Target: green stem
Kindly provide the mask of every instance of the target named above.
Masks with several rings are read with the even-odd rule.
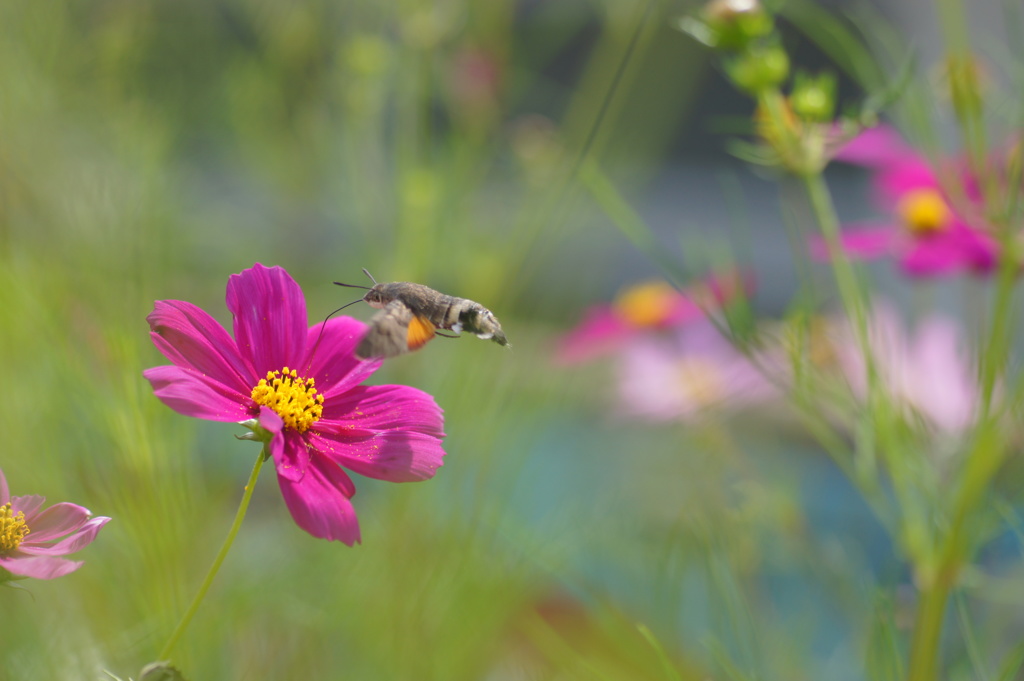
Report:
[[[245,515],[261,468],[268,455],[268,450],[264,446],[257,459],[250,476],[233,523],[223,544],[191,604],[162,650],[158,656],[158,660],[167,660],[172,650],[193,618],[227,555],[240,528]]]
[[[993,397],[998,379],[1006,367],[1012,336],[1011,312],[1017,268],[1010,233],[1004,230],[1000,248],[1001,256],[988,339],[980,356],[981,410],[974,444],[966,456],[959,489],[954,499],[952,521],[943,541],[935,571],[920,588],[921,595],[910,652],[909,681],[933,681],[938,678],[938,662],[941,634],[947,602],[961,566],[971,557],[969,518],[985,497],[985,492],[1002,465],[1007,451],[1000,440],[998,424],[992,414]]]
[[[842,303],[855,328],[858,343],[867,363],[869,387],[873,382],[873,365],[868,344],[867,322],[864,297],[857,282],[856,273],[840,242],[840,223],[829,191],[818,163],[802,158],[793,166],[797,175],[803,183],[809,199],[814,216],[825,241]],[[770,88],[759,94],[758,101],[761,108],[770,119],[770,128],[780,135],[793,135],[787,122],[784,98],[776,88]],[[782,139],[776,145],[784,149],[800,147],[801,141],[797,139]]]
[[[869,397],[873,393],[870,389],[874,382],[874,375],[872,357],[869,346],[865,302],[857,280],[855,271],[840,242],[840,224],[829,192],[823,176],[819,173],[808,173],[800,175],[811,204],[812,209],[825,241],[842,304],[857,334],[857,341],[868,368]]]
[[[998,377],[1004,372],[1008,359],[1012,336],[1012,302],[1018,267],[1015,251],[1015,237],[1008,229],[1003,229],[1000,234],[1000,261],[988,343],[980,358],[982,401],[981,420],[987,419],[991,411],[992,401]]]
[[[921,591],[910,650],[908,681],[932,681],[937,678],[937,655],[947,602],[950,594],[951,586],[950,580],[939,578],[928,588]]]

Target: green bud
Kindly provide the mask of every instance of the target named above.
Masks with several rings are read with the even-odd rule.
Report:
[[[791,107],[798,116],[806,120],[814,122],[824,122],[832,120],[835,112],[835,105],[836,79],[833,73],[823,73],[816,77],[801,73],[796,76],[790,100]]]
[[[745,51],[755,40],[770,35],[774,29],[772,17],[763,8],[758,0],[712,0],[702,10],[698,16],[685,16],[677,19],[675,27],[711,48],[737,52]]]
[[[775,29],[771,15],[766,12],[758,0],[711,0],[702,11],[702,17],[710,32],[715,38],[715,46],[720,49],[733,50],[742,50],[755,40],[769,35]]]
[[[767,48],[749,52],[738,56],[726,64],[726,69],[730,78],[739,88],[752,94],[756,94],[770,88],[778,87],[787,77],[789,72],[789,60],[785,51],[780,46],[774,46]]]

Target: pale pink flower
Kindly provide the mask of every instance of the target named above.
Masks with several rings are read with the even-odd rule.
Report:
[[[659,421],[673,420],[694,421],[714,410],[733,410],[752,406],[778,396],[778,390],[761,372],[767,368],[756,364],[740,352],[707,320],[674,330],[664,337],[650,337],[638,338],[621,352],[619,358],[619,393],[621,409],[627,414]]]
[[[980,392],[973,360],[960,328],[954,320],[937,314],[921,320],[912,332],[907,331],[897,311],[886,305],[875,305],[869,320],[869,344],[881,386],[900,409],[924,419],[930,428],[950,435],[964,433],[974,424]],[[855,396],[863,400],[868,392],[865,363],[848,323],[841,333],[835,350],[842,370]]]
[[[88,509],[64,501],[42,510],[45,498],[37,495],[10,496],[7,481],[0,470],[0,575],[5,571],[15,577],[29,577],[39,579],[52,579],[71,573],[82,566],[83,562],[60,557],[84,548],[94,540],[98,532],[111,518],[102,516],[92,517]]]

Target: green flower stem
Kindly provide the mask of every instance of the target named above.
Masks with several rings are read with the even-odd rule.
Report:
[[[265,445],[257,459],[250,476],[233,523],[223,544],[195,597],[168,641],[158,656],[158,660],[167,660],[172,650],[193,618],[227,555],[240,528],[245,515],[261,468],[269,453]]]
[[[938,662],[941,634],[948,600],[961,568],[970,559],[973,548],[970,542],[969,520],[985,497],[985,493],[993,477],[999,472],[1006,455],[1006,449],[1000,440],[1000,429],[991,414],[993,396],[997,380],[1006,366],[1011,335],[1011,315],[1016,266],[1009,238],[1004,238],[989,338],[981,357],[982,407],[975,441],[965,460],[960,486],[954,499],[952,521],[943,541],[936,568],[925,575],[928,580],[919,586],[921,593],[910,650],[909,681],[933,681],[938,678]]]
[[[859,347],[865,359],[868,371],[869,396],[873,395],[874,375],[874,366],[868,340],[867,319],[864,297],[858,284],[855,271],[840,242],[840,224],[828,188],[821,173],[807,173],[800,176],[809,198],[814,215],[826,244],[841,300],[847,314],[853,323]]]
[[[920,594],[911,644],[907,681],[930,681],[937,678],[938,648],[946,608],[951,588],[950,581],[938,578],[930,588],[922,589]]]
[[[885,413],[885,397],[878,389],[878,375],[869,336],[866,296],[859,283],[853,265],[841,245],[839,220],[826,183],[821,172],[806,172],[799,175],[807,192],[814,216],[825,242],[842,304],[854,330],[856,344],[865,362],[868,420],[862,424],[866,429],[858,428],[857,443],[865,447],[857,446],[853,470],[855,475],[852,479],[859,487],[866,499],[880,499],[878,481],[870,476],[877,468],[874,459],[877,455],[875,444],[878,438],[886,436],[888,424],[878,420],[880,414]],[[871,504],[881,512],[885,507],[884,503]],[[883,525],[893,528],[888,518],[882,517]],[[903,496],[897,483],[897,498]]]
[[[784,139],[777,140],[777,147],[784,149],[802,149],[799,160],[790,166],[801,180],[807,193],[814,216],[825,241],[842,303],[856,330],[858,342],[868,365],[870,386],[873,372],[867,337],[867,323],[864,299],[852,265],[840,243],[840,224],[831,196],[821,172],[820,149],[808,150],[788,123],[784,98],[777,88],[771,88],[757,96],[760,107],[769,120],[769,128]]]
[[[1012,307],[1014,288],[1019,267],[1016,252],[1015,236],[1006,228],[1000,231],[1000,265],[996,283],[995,301],[993,306],[990,333],[987,344],[980,358],[982,398],[982,407],[981,418],[985,419],[991,414],[992,400],[998,378],[1005,370],[1009,355],[1012,338]]]
[[[908,681],[935,681],[938,677],[938,662],[942,629],[949,598],[961,568],[968,558],[972,549],[969,542],[968,521],[998,467],[1003,451],[996,439],[998,431],[994,425],[983,429],[969,455],[963,482],[955,500],[955,513],[949,530],[945,537],[937,566],[919,577],[920,594],[909,655]]]

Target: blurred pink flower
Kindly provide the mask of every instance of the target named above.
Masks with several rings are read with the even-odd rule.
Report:
[[[496,55],[486,49],[475,47],[465,47],[455,54],[451,64],[449,76],[451,91],[456,104],[456,112],[462,114],[492,110],[497,104],[503,80],[502,66],[498,60]]]
[[[40,510],[46,498],[36,495],[11,497],[5,477],[0,470],[0,573],[5,571],[16,577],[29,577],[39,579],[52,579],[71,573],[83,565],[83,561],[74,561],[59,557],[77,551],[92,543],[101,528],[109,521],[109,517],[92,517],[87,509],[71,503],[58,503],[44,510]]]
[[[408,386],[360,386],[380,365],[380,360],[360,362],[352,355],[367,326],[346,316],[307,328],[306,306],[301,289],[283,268],[257,265],[229,278],[226,303],[234,318],[234,339],[205,311],[185,301],[158,301],[148,319],[154,344],[174,365],[151,368],[143,372],[160,400],[180,414],[217,421],[252,422],[270,436],[268,447],[276,467],[280,489],[296,524],[314,536],[351,544],[360,541],[359,526],[350,500],[357,490],[341,466],[365,476],[395,482],[430,479],[442,464],[443,413],[430,395]]]
[[[942,276],[964,271],[977,272],[991,271],[997,262],[997,245],[992,236],[975,224],[981,221],[975,216],[969,221],[952,203],[940,184],[938,177],[927,159],[903,142],[892,128],[881,126],[861,133],[838,152],[835,159],[869,167],[874,172],[873,183],[877,201],[881,209],[892,215],[892,219],[883,223],[848,225],[840,237],[844,250],[853,257],[871,259],[889,256],[897,258],[905,272],[913,276]],[[962,168],[950,167],[950,173],[962,183],[967,203],[979,201],[976,183]],[[811,242],[812,256],[821,259],[829,258],[824,242],[817,234]],[[979,206],[971,206],[970,213],[982,214]]]
[[[974,364],[959,327],[953,319],[933,314],[918,323],[913,333],[907,333],[898,313],[888,305],[880,304],[873,309],[869,322],[869,342],[881,385],[898,406],[924,419],[930,427],[947,434],[963,433],[973,425],[980,394]],[[850,328],[845,324],[835,351],[841,368],[855,395],[862,400],[866,397],[867,390],[865,362]]]
[[[749,407],[779,395],[779,391],[762,373],[775,364],[765,358],[767,364],[760,367],[733,347],[710,322],[706,320],[674,330],[668,337],[643,337],[635,340],[620,353],[619,391],[622,409],[629,414],[654,420],[672,420],[693,421],[713,410]]]
[[[682,292],[663,281],[653,281],[629,287],[622,291],[613,303],[594,306],[587,310],[582,321],[560,339],[556,359],[565,364],[582,362],[621,349],[636,339],[651,332],[685,325],[705,318],[703,306],[719,306],[732,300],[746,284],[738,272],[710,278],[707,282],[693,286]]]

